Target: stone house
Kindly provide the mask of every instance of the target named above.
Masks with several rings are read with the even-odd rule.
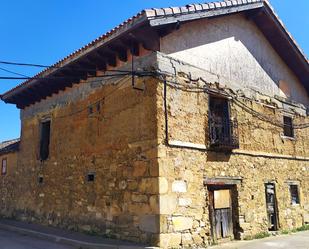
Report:
[[[261,0],[241,0],[189,5],[182,7],[145,10],[15,88],[2,95],[2,100],[16,105],[21,111],[21,137],[15,177],[16,186],[5,209],[1,209],[1,215],[71,229],[92,232],[119,239],[135,241],[164,248],[201,247],[217,241],[247,238],[263,232],[290,229],[301,226],[309,221],[309,111],[309,66],[306,57],[285,28],[268,2]]]
[[[8,206],[14,205],[10,202],[13,201],[12,195],[14,191],[14,187],[16,184],[15,180],[14,182],[17,163],[17,154],[19,147],[19,139],[12,139],[14,140],[5,141],[0,144],[0,161],[1,165],[0,182],[0,210],[6,210]]]

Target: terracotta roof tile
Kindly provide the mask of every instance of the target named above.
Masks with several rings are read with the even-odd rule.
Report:
[[[227,7],[232,6],[232,1],[225,1],[225,2],[227,6]]]
[[[152,17],[156,15],[156,14],[155,10],[151,9],[147,9],[146,8],[145,13],[148,17]]]
[[[180,14],[181,12],[179,8],[177,7],[172,7],[173,13],[176,14]]]
[[[1,142],[0,145],[0,154],[3,154],[11,152],[18,150],[18,146],[19,146],[20,139],[18,138],[19,139],[15,139]]]
[[[182,6],[181,8],[180,6],[181,13],[187,13],[188,12],[188,8],[184,6]]]
[[[210,9],[211,9],[215,8],[215,4],[214,3],[210,3],[208,4],[209,8]]]
[[[201,11],[203,9],[201,4],[195,4],[196,11]]]
[[[221,7],[226,7],[227,5],[227,3],[226,2],[222,2],[221,5]]]
[[[171,8],[165,8],[165,15],[173,15],[173,9]]]
[[[160,8],[152,9],[148,9],[141,12],[125,21],[108,32],[102,35],[96,39],[91,42],[87,44],[83,47],[70,54],[58,62],[34,76],[35,77],[42,77],[51,72],[54,67],[60,67],[64,65],[69,61],[77,57],[82,53],[87,53],[87,49],[94,47],[99,43],[103,42],[107,39],[121,30],[125,30],[129,28],[143,18],[147,19],[148,17],[149,20],[157,17],[161,17],[173,15],[185,14],[189,14],[193,12],[200,11],[205,11],[220,8],[224,8],[228,7],[245,5],[252,4],[260,2],[265,4],[270,9],[277,19],[290,38],[295,44],[299,50],[303,55],[305,59],[306,57],[303,52],[292,37],[288,32],[279,18],[276,14],[271,6],[267,0],[227,0],[225,1],[208,3],[198,4],[192,4],[187,6],[179,7]],[[17,86],[3,95],[9,94],[18,88],[27,84],[33,80],[30,79]]]
[[[202,4],[203,11],[204,10],[208,10],[209,9],[209,5],[207,4]]]

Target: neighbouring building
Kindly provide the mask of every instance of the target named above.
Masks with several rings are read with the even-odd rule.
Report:
[[[119,239],[134,241],[165,248],[203,247],[217,241],[248,238],[270,230],[284,230],[299,227],[309,221],[309,65],[306,57],[281,22],[268,2],[260,0],[233,0],[180,7],[145,10],[32,78],[2,95],[2,100],[16,105],[21,111],[21,136],[14,176],[15,188],[0,215],[71,229],[92,232]],[[5,184],[2,188],[13,187]]]
[[[5,141],[0,144],[0,161],[1,165],[0,182],[1,186],[0,187],[0,207],[1,213],[6,212],[8,208],[14,207],[13,200],[14,202],[13,193],[14,193],[16,184],[15,179],[15,172],[17,172],[17,154],[19,147],[19,139],[12,139],[14,140]]]

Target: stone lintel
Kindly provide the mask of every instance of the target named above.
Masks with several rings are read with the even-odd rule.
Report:
[[[234,185],[241,184],[242,180],[242,177],[223,177],[207,178],[207,176],[204,180],[204,185]]]

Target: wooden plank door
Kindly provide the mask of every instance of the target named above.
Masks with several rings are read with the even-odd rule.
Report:
[[[232,237],[233,235],[233,224],[232,215],[231,194],[231,190],[229,189],[220,189],[211,191],[210,196],[211,196],[210,201],[213,203],[210,203],[211,207],[211,213],[212,211],[211,219],[213,234],[215,240]]]

